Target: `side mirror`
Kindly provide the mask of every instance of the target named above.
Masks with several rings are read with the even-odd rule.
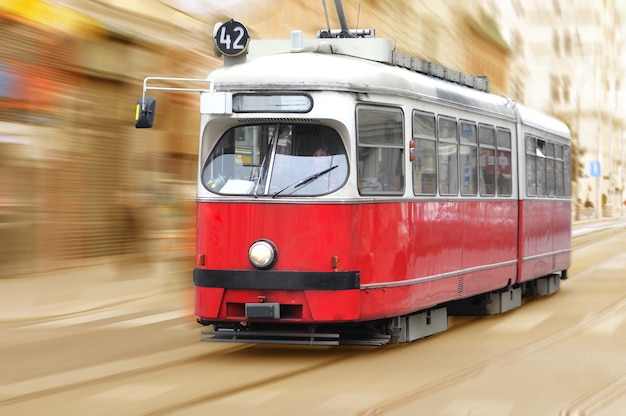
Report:
[[[156,105],[156,98],[147,97],[143,98],[143,97],[137,100],[136,112],[135,119],[135,128],[152,128],[154,124],[155,111]]]

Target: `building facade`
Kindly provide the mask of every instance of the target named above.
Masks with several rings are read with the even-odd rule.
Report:
[[[8,0],[0,4],[0,150],[3,156],[0,162],[0,267],[3,277],[37,272],[101,261],[141,250],[155,257],[172,256],[171,251],[182,251],[192,258],[193,240],[193,184],[195,180],[199,116],[196,101],[174,96],[161,100],[159,125],[149,134],[135,129],[133,123],[136,99],[140,97],[143,77],[150,75],[206,76],[206,68],[220,63],[207,53],[205,41],[199,33],[210,39],[199,22],[169,8],[159,9],[160,2],[153,2],[143,9],[123,9],[104,2],[19,0]]]
[[[3,275],[16,275],[102,261],[138,250],[158,260],[173,255],[187,257],[192,268],[195,219],[194,201],[198,143],[199,107],[195,95],[154,92],[158,99],[157,122],[153,130],[134,129],[133,122],[135,106],[145,76],[163,76],[203,78],[222,62],[212,54],[212,32],[214,24],[234,17],[248,27],[253,38],[289,38],[291,30],[301,29],[306,37],[314,37],[318,30],[326,29],[326,16],[321,2],[267,0],[222,2],[215,0],[196,2],[145,0],[114,1],[50,0],[6,0],[0,4],[0,149],[10,157],[0,160],[0,240],[4,245],[0,260]],[[499,33],[496,19],[487,7],[457,0],[381,2],[373,0],[343,0],[349,26],[375,29],[377,36],[392,39],[400,51],[461,71],[489,77],[491,90],[506,95],[510,82],[509,69],[513,51]],[[328,0],[328,22],[332,28],[340,27],[333,2]]]
[[[497,17],[503,33],[514,52],[509,90],[513,98],[529,106],[551,114],[565,121],[572,131],[574,146],[573,194],[575,205],[573,211],[576,218],[598,218],[622,215],[624,211],[624,137],[626,125],[625,105],[622,96],[624,72],[623,14],[616,0],[571,0],[532,1],[511,0],[507,1],[488,1],[484,3]]]

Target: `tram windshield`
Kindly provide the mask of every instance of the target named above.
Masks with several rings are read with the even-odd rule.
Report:
[[[312,196],[328,194],[342,187],[348,177],[348,167],[346,151],[338,133],[330,127],[316,124],[292,124],[276,123],[241,126],[232,128],[224,133],[208,157],[203,167],[201,177],[202,183],[209,191],[219,194],[281,197],[288,196]]]

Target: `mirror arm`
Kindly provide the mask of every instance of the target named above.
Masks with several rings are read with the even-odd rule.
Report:
[[[150,90],[181,91],[179,92],[205,92],[214,93],[214,85],[213,81],[209,79],[183,78],[159,77],[146,77],[143,82],[143,90],[142,97],[138,99],[135,120],[135,128],[149,128],[153,127],[154,119],[154,114],[156,103],[156,99],[147,97],[146,92]],[[159,81],[172,82],[209,83],[209,88],[186,88],[163,86],[148,86],[148,82],[154,80]]]
[[[142,111],[145,111],[146,99],[146,94],[147,90],[156,90],[175,91],[198,92],[214,92],[214,84],[211,79],[183,78],[161,77],[146,77],[143,82]],[[209,83],[209,89],[203,88],[190,88],[168,87],[160,87],[154,86],[152,87],[148,86],[148,81],[152,80],[164,81],[181,82],[188,82]]]

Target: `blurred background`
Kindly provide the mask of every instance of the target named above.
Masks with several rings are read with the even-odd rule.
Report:
[[[195,234],[195,186],[200,115],[195,94],[158,93],[157,123],[152,131],[134,129],[134,108],[145,76],[204,77],[222,62],[211,53],[213,24],[233,18],[246,24],[253,39],[289,38],[291,30],[299,29],[310,39],[327,24],[322,0],[0,0],[0,277],[13,277],[88,265],[126,265],[164,262],[181,271],[193,269]],[[569,125],[574,139],[573,205],[572,214],[574,221],[625,216],[624,169],[626,115],[624,111],[626,59],[624,31],[624,0],[403,0],[397,1],[343,0],[349,27],[375,28],[377,37],[391,38],[400,51],[465,72],[489,77],[491,90],[561,119]],[[331,28],[340,28],[332,0],[326,0]]]

